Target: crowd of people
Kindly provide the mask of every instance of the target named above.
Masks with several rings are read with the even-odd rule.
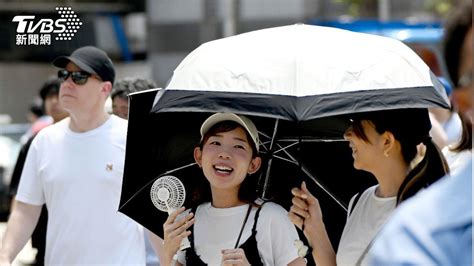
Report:
[[[453,104],[462,125],[462,137],[454,144],[441,149],[431,137],[433,113],[426,109],[396,109],[352,114],[350,126],[343,135],[352,151],[353,168],[373,173],[377,184],[353,196],[349,203],[347,217],[337,250],[332,246],[323,219],[323,213],[317,197],[304,183],[292,189],[292,206],[288,211],[276,203],[258,201],[256,173],[261,169],[260,141],[257,127],[249,117],[232,113],[216,113],[205,119],[200,128],[201,141],[194,149],[194,159],[207,181],[196,194],[198,204],[186,213],[184,207],[173,212],[163,225],[163,236],[159,237],[118,211],[126,150],[128,107],[128,94],[153,88],[157,85],[151,80],[135,78],[116,80],[113,62],[105,52],[93,46],[80,47],[69,55],[56,58],[53,63],[59,69],[57,77],[48,79],[39,92],[45,114],[51,117],[51,123],[31,133],[20,152],[12,179],[10,193],[13,198],[12,209],[0,251],[0,265],[10,265],[31,236],[38,251],[35,265],[307,265],[309,256],[318,265],[472,265],[472,129],[474,90],[472,79],[472,1],[467,1],[453,11],[446,24],[444,53],[450,77],[454,85],[452,93]],[[112,97],[112,115],[105,110],[107,97]],[[181,249],[182,239],[189,239],[191,248]],[[300,236],[310,245],[308,255]]]

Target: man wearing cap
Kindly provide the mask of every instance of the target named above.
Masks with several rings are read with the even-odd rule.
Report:
[[[42,100],[43,109],[48,116],[52,117],[54,123],[57,123],[69,115],[61,106],[58,101],[59,89],[61,84],[61,80],[54,76],[49,78],[40,89],[39,94]],[[44,206],[39,219],[39,220],[31,238],[32,246],[37,249],[36,257],[34,265],[44,265],[44,256],[46,236],[47,216],[47,210]],[[26,158],[29,148],[36,134],[31,137],[28,140],[22,147],[19,153],[12,175],[9,190],[9,194],[13,199],[16,194]]]
[[[43,203],[47,206],[49,213],[46,248],[45,264],[64,265],[76,264],[127,265],[145,265],[145,254],[143,232],[141,227],[123,214],[117,212],[122,182],[127,124],[125,120],[113,115],[108,115],[104,110],[105,102],[111,91],[115,76],[115,72],[112,62],[105,52],[94,47],[88,46],[77,49],[68,57],[59,57],[52,63],[61,69],[57,76],[63,80],[58,97],[61,104],[69,113],[69,117],[41,131],[33,141],[27,156],[13,210],[10,217],[0,252],[0,264],[10,264],[30,237],[38,219]]]

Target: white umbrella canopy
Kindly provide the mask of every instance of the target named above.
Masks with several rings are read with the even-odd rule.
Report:
[[[447,99],[442,86],[433,76],[427,65],[408,47],[400,41],[389,38],[325,27],[298,24],[294,25],[260,30],[205,43],[188,55],[176,69],[167,89],[180,90],[252,93],[301,97],[363,91],[377,90],[381,92],[390,90],[430,88],[438,98],[436,104],[447,107]]]

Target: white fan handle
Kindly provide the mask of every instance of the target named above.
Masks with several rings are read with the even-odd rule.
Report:
[[[183,238],[180,244],[180,249],[178,250],[182,251],[188,248],[190,248],[190,243],[188,238],[186,237],[187,238]],[[176,217],[175,221],[178,221],[183,218],[188,214],[189,214],[190,210],[189,208],[188,210],[186,210],[182,213]],[[177,209],[174,208],[170,208],[166,202],[165,202],[167,206],[168,212],[169,215]]]

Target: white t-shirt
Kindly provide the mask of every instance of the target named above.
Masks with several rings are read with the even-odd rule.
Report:
[[[69,128],[69,117],[41,131],[33,141],[27,156],[16,199],[22,202],[35,205],[47,204],[48,212],[47,242],[45,260],[46,265],[96,264],[117,265],[145,265],[145,254],[143,228],[126,216],[118,211],[123,175],[127,121],[112,115],[106,122],[97,128],[83,133],[72,132]]]
[[[378,185],[376,185],[365,190],[359,199],[354,209],[348,218],[342,234],[337,252],[336,259],[337,265],[355,265],[359,258],[391,214],[396,206],[396,197],[381,198],[375,195],[375,192]],[[362,261],[362,264],[367,265],[367,255]],[[350,209],[352,206],[355,196],[354,196],[349,203]]]
[[[230,208],[216,208],[212,207],[211,203],[204,203],[197,208],[195,216],[194,237],[195,249],[197,254],[203,261],[209,265],[221,265],[221,250],[226,249],[233,249],[235,245],[248,209],[248,205],[244,205]],[[260,212],[256,229],[257,233],[256,238],[259,253],[264,265],[286,265],[294,260],[298,258],[298,251],[295,245],[295,241],[299,239],[296,229],[287,216],[287,211],[279,205],[271,202],[266,202],[263,206]],[[251,235],[257,209],[255,206],[251,211],[241,237],[239,245],[245,242]],[[179,261],[184,264],[181,256]]]

